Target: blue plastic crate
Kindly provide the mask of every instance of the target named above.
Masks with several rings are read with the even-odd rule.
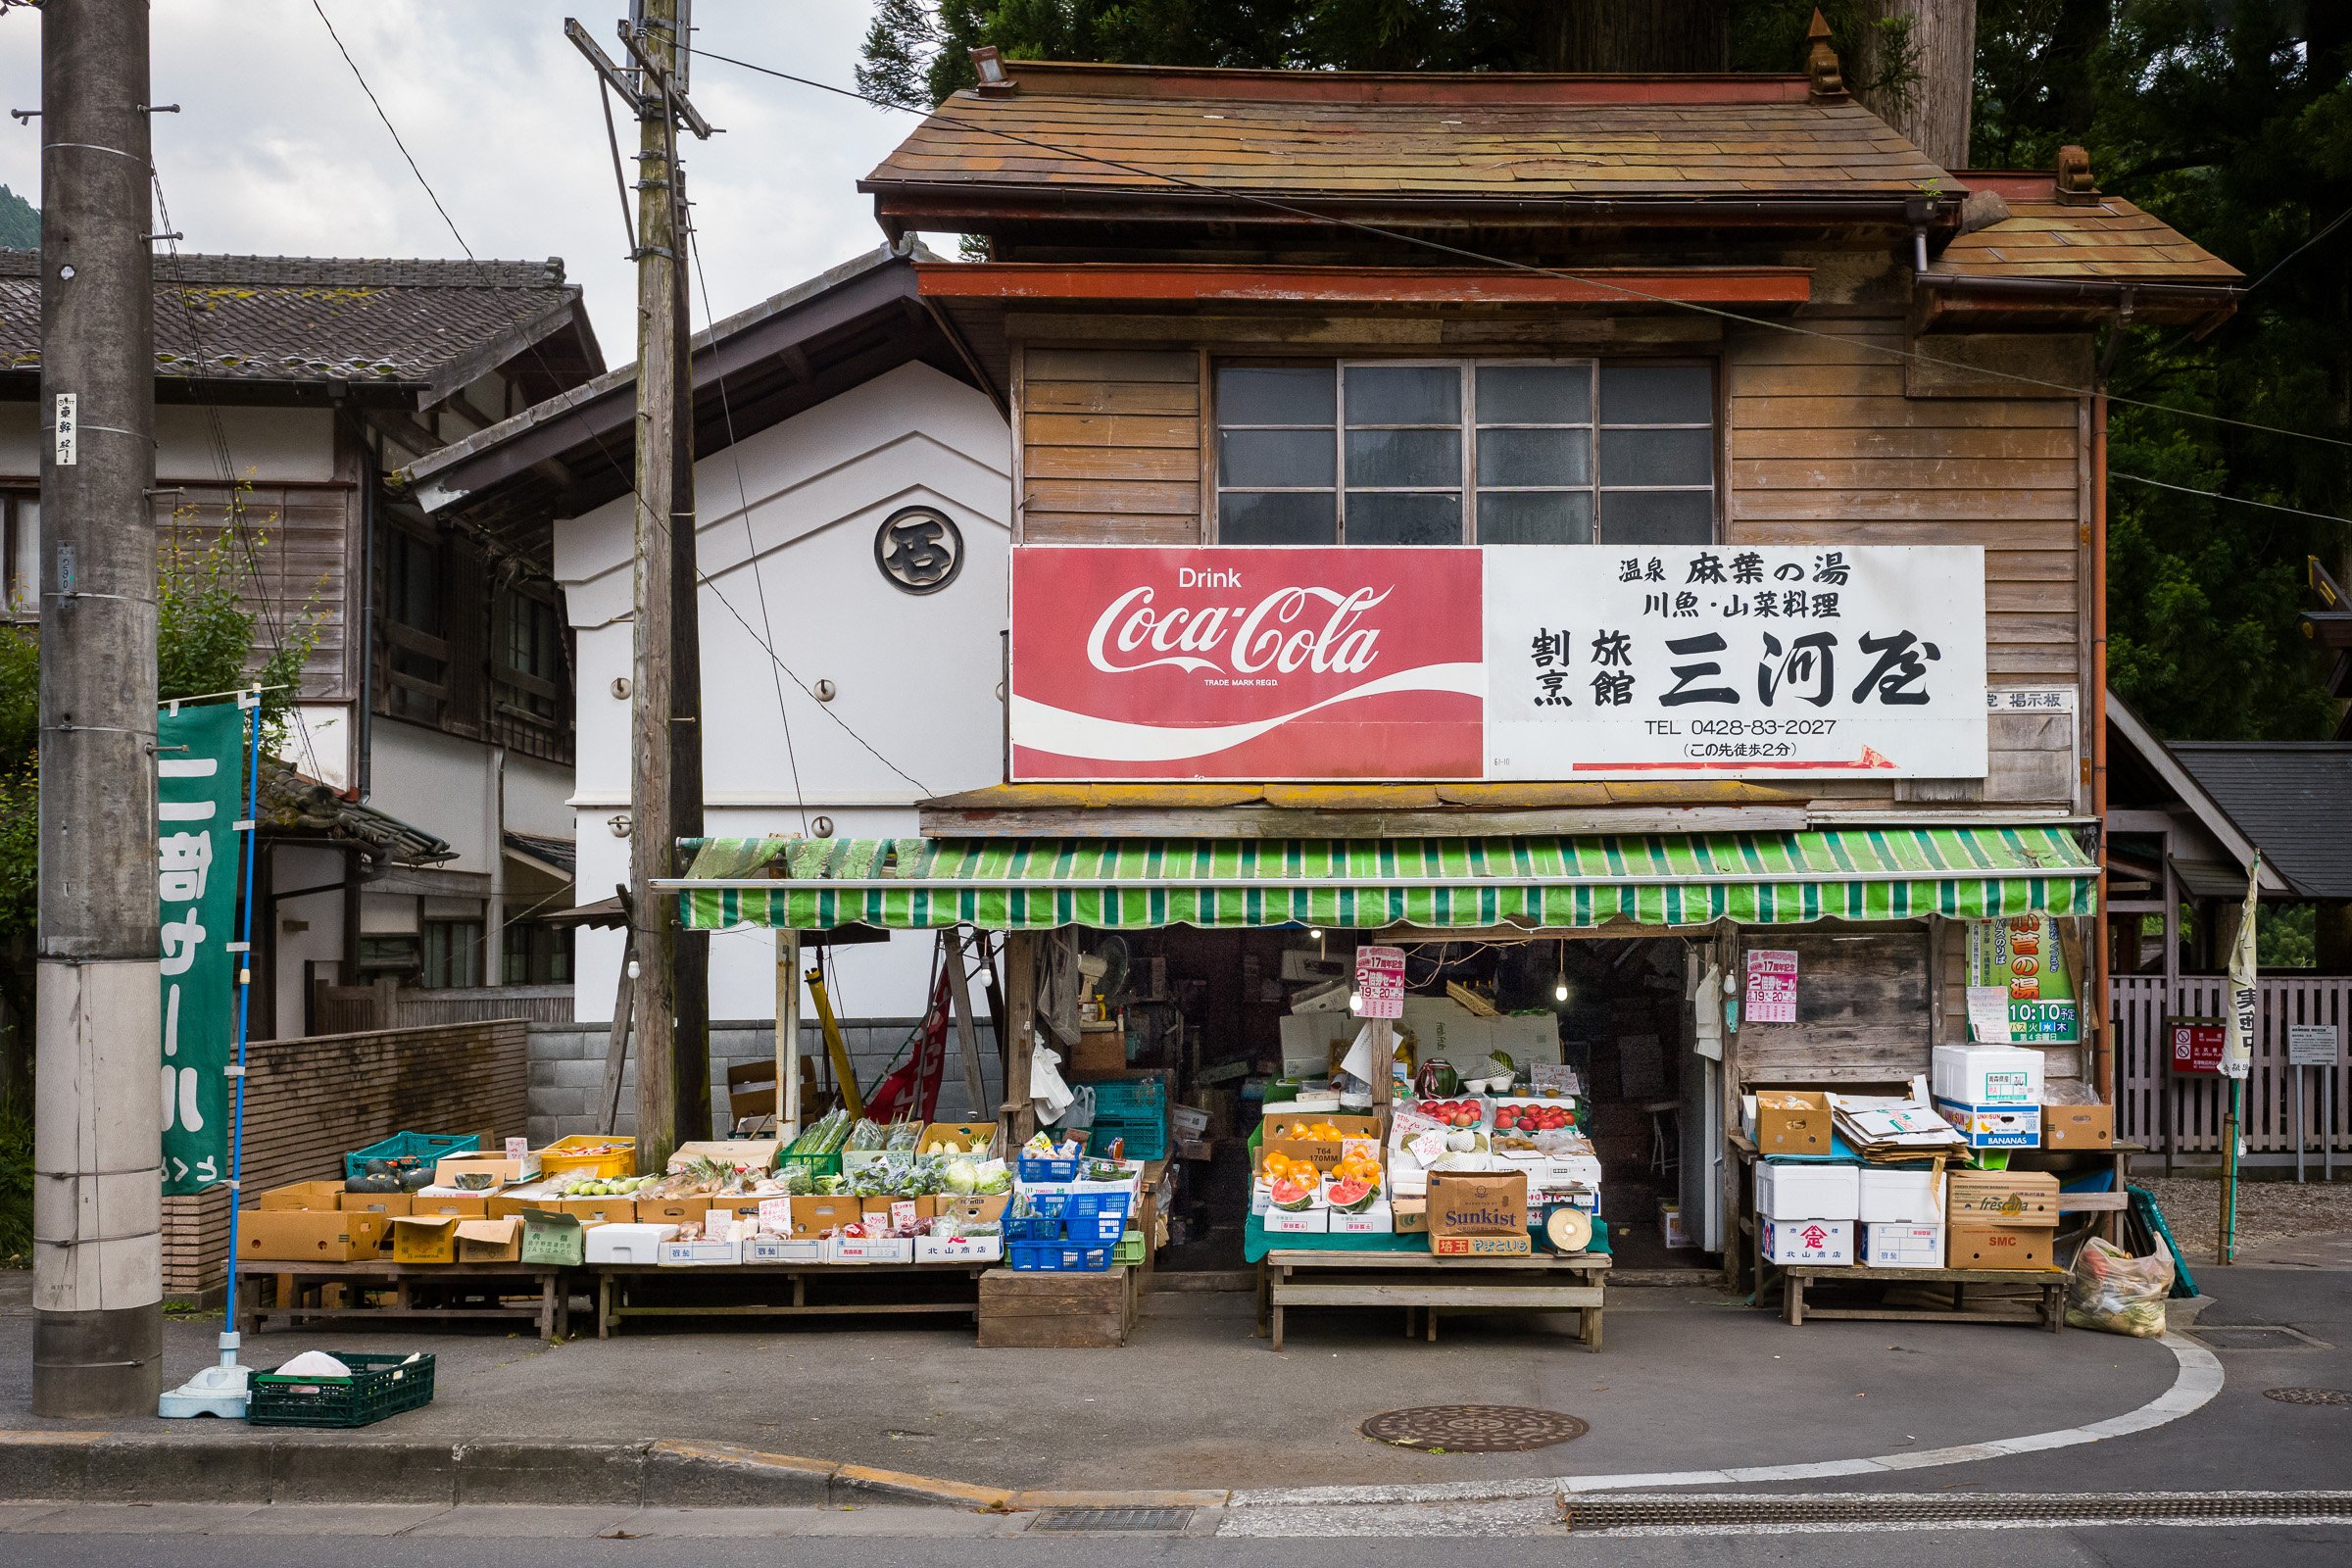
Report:
[[[1066,1238],[1074,1245],[1091,1246],[1098,1244],[1115,1246],[1124,1232],[1133,1200],[1133,1193],[1084,1193],[1070,1195],[1061,1215]]]
[[[376,1144],[345,1155],[347,1181],[365,1177],[368,1163],[380,1161],[409,1166],[433,1163],[445,1155],[479,1152],[479,1140],[477,1135],[438,1135],[404,1130]]]
[[[1082,1152],[1065,1158],[1041,1156],[1022,1153],[1016,1155],[1015,1174],[1022,1181],[1058,1183],[1077,1180],[1086,1157]]]
[[[1002,1222],[1003,1232],[1008,1242],[1059,1242],[1064,1234],[1064,1198],[1057,1196],[1038,1196],[1030,1200],[1037,1212],[1027,1215],[1016,1215],[1007,1210]]]
[[[1006,1249],[1008,1265],[1015,1271],[1100,1272],[1109,1269],[1115,1244],[1103,1245],[1008,1241]]]

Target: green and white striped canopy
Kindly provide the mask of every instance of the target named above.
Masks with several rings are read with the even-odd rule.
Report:
[[[1056,839],[713,839],[687,842],[694,858],[688,876],[654,884],[680,892],[684,924],[696,930],[750,925],[815,931],[853,924],[910,930],[964,924],[995,930],[1040,930],[1074,924],[1105,929],[1271,926],[1580,929],[1621,922],[1651,926],[1694,925],[1725,918],[1754,924],[1908,919],[1933,914],[1966,919],[2094,912],[2097,865],[2064,828],[2036,827],[1866,828],[1741,834],[1480,837],[1390,840]]]

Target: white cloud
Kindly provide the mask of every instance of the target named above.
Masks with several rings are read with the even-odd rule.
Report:
[[[593,71],[563,35],[564,17],[574,14],[611,54],[619,0],[323,0],[328,16],[459,230],[478,257],[562,258],[579,283],[610,362],[633,359],[633,282]],[[324,256],[456,256],[462,253],[306,0],[154,0],[152,56],[154,100],[183,107],[156,121],[156,162],[183,250]],[[881,242],[869,202],[854,186],[908,131],[913,119],[706,60],[695,67],[693,97],[721,134],[685,152],[713,309],[722,317]],[[867,0],[701,0],[693,18],[703,46],[847,87],[869,14]],[[0,107],[33,107],[39,96],[38,12],[12,8],[0,17]],[[38,203],[38,120],[27,129],[0,121],[0,179]],[[617,119],[624,160],[634,147],[634,122]]]

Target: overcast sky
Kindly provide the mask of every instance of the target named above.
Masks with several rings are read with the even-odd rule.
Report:
[[[633,360],[632,282],[594,74],[562,33],[564,18],[575,15],[610,52],[627,0],[323,0],[327,15],[475,256],[536,260],[559,255],[581,284],[609,363]],[[360,89],[309,0],[153,0],[153,101],[182,105],[155,122],[158,171],[182,250],[324,256],[435,257],[464,255]],[[691,96],[722,134],[685,151],[712,304],[722,317],[882,242],[868,201],[853,187],[910,128],[913,119],[709,61],[695,67]],[[698,0],[693,15],[702,46],[849,87],[871,0]],[[39,94],[39,13],[0,11],[0,108],[34,108]],[[38,203],[37,130],[0,120],[0,180]],[[634,148],[634,127],[618,121],[624,156]],[[694,323],[706,323],[698,291]]]

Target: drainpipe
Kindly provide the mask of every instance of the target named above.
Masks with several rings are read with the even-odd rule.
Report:
[[[2114,1095],[2114,1049],[2110,996],[2111,961],[2106,857],[2108,795],[2108,746],[2106,716],[2108,647],[2107,612],[2107,486],[2108,405],[2102,372],[2091,397],[2090,564],[2091,581],[2091,806],[2101,837],[2095,954],[2091,961],[2092,997],[2100,1044],[2095,1064],[2097,1088],[2102,1101],[2112,1102]]]
[[[506,884],[504,853],[504,790],[505,747],[492,747],[487,754],[485,802],[489,841],[488,849],[490,884],[483,932],[484,986],[503,984],[504,909]]]

